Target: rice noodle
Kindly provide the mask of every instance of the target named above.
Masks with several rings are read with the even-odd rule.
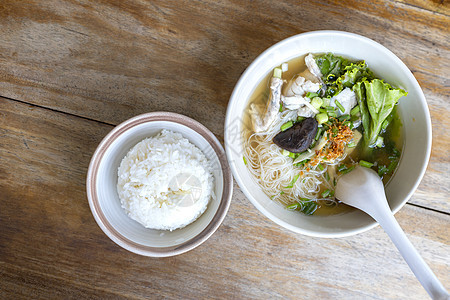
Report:
[[[334,161],[323,164],[324,170],[314,169],[309,166],[295,166],[291,157],[282,154],[282,149],[272,142],[273,137],[278,133],[282,124],[291,120],[295,120],[297,116],[295,111],[287,110],[280,113],[274,122],[266,132],[262,133],[252,133],[248,138],[244,138],[245,142],[244,153],[249,171],[265,193],[270,198],[286,206],[295,203],[301,198],[305,198],[319,202],[324,205],[330,206],[336,204],[335,198],[322,198],[321,191],[328,189],[334,191],[334,186],[326,180],[325,175],[330,165],[336,165],[344,159],[345,155]],[[288,187],[297,175],[299,176],[292,188]]]

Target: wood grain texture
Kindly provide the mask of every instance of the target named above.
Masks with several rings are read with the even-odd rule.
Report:
[[[428,174],[420,188],[421,197],[412,197],[411,202],[450,213],[450,203],[445,200],[450,188],[443,175],[450,172],[448,129],[450,109],[448,105],[450,88],[448,71],[450,67],[449,44],[449,16],[406,3],[377,0],[368,4],[364,1],[331,1],[285,2],[259,1],[250,2],[228,1],[183,2],[175,1],[8,1],[0,3],[0,25],[2,29],[0,48],[0,95],[115,125],[137,114],[160,110],[178,112],[197,119],[223,140],[223,126],[226,106],[234,86],[240,75],[253,59],[272,44],[294,34],[312,30],[339,29],[362,34],[383,44],[400,57],[412,71],[423,88],[430,107],[433,125],[433,151]]]
[[[207,242],[190,252],[173,258],[151,259],[130,253],[116,245],[100,230],[91,214],[85,192],[85,179],[90,158],[101,139],[118,123],[140,113],[161,110],[182,113],[204,123],[222,142],[226,105],[240,74],[264,49],[285,38],[305,31],[328,29],[349,31],[367,36],[389,48],[410,68],[423,89],[429,105],[433,127],[433,145],[431,159],[423,181],[407,205],[396,216],[410,239],[446,287],[450,290],[450,204],[447,199],[450,193],[449,118],[450,72],[449,1],[432,0],[314,1],[226,1],[56,0],[1,0],[0,5],[0,260],[0,298],[85,299],[159,298],[266,299],[280,298],[365,299],[425,299],[427,295],[380,227],[353,237],[338,239],[312,238],[292,233],[276,225],[258,212],[235,185],[230,211],[221,227]]]
[[[206,243],[186,254],[170,258],[158,259],[143,257],[127,252],[108,239],[96,224],[90,212],[84,189],[85,178],[90,157],[98,143],[112,126],[0,98],[0,185],[1,189],[0,216],[0,298],[17,296],[47,298],[64,297],[69,294],[71,298],[133,298],[160,297],[196,299],[201,294],[213,299],[272,298],[341,298],[396,299],[400,298],[423,299],[426,294],[383,231],[378,228],[357,236],[339,239],[310,238],[290,232],[276,225],[255,210],[236,186],[230,211],[222,226]],[[450,216],[407,205],[396,217],[420,252],[446,286],[450,286],[450,240],[448,234],[450,227]]]
[[[450,16],[450,2],[447,0],[396,0],[399,2],[405,3],[409,5],[413,6],[427,10],[429,10],[439,14],[443,14],[447,16]]]

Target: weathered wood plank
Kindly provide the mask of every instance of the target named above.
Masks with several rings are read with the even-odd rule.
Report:
[[[19,295],[46,298],[64,297],[105,298],[125,297],[130,298],[162,297],[195,299],[202,295],[212,299],[235,298],[305,298],[424,299],[426,294],[383,231],[379,227],[358,236],[339,239],[323,239],[306,237],[284,230],[263,216],[249,203],[236,185],[230,210],[222,226],[205,244],[188,253],[171,258],[155,259],[138,256],[118,247],[104,235],[96,224],[90,212],[84,188],[85,178],[90,156],[99,142],[112,126],[0,98],[0,256],[0,297],[7,298]],[[447,287],[450,287],[450,240],[448,234],[450,227],[450,216],[407,205],[397,214],[397,218],[418,250]]]
[[[414,6],[418,8],[424,9],[432,11],[436,13],[443,14],[447,16],[450,16],[450,5],[449,1],[445,0],[396,0],[396,1],[410,5]]]

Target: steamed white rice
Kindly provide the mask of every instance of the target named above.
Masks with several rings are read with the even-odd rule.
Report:
[[[206,210],[209,200],[215,197],[213,191],[213,178],[210,163],[200,149],[191,143],[180,134],[163,129],[158,135],[145,139],[134,146],[123,159],[118,170],[118,180],[117,189],[122,206],[130,217],[148,228],[164,230],[172,230],[184,227],[194,221]]]

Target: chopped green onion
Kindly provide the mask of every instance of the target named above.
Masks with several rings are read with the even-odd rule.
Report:
[[[349,121],[345,121],[344,123],[343,121],[343,125],[349,127],[351,129],[353,129],[353,123]]]
[[[376,147],[380,148],[384,146],[384,141],[383,137],[379,136],[378,137],[375,144],[376,146]]]
[[[324,198],[329,196],[331,192],[332,191],[328,189],[326,190],[322,193],[322,197],[324,197]]]
[[[392,161],[389,165],[387,169],[387,172],[390,173],[394,171],[398,164],[398,160],[394,160],[396,161]]]
[[[360,110],[360,108],[358,104],[357,106],[356,106],[350,111],[350,115],[353,116],[355,116]]]
[[[305,118],[306,117],[298,116],[297,118],[297,122],[300,122],[304,120]]]
[[[330,102],[330,99],[328,98],[323,98],[323,100],[322,98],[323,102],[322,106],[324,107],[329,106]]]
[[[400,152],[396,149],[394,147],[392,155],[388,156],[388,157],[391,161],[393,160],[397,160],[400,156]]]
[[[347,169],[347,166],[344,164],[340,165],[339,165],[337,169],[338,169],[339,172],[343,172],[342,171]]]
[[[315,136],[315,140],[317,141],[321,135],[323,131],[320,127],[317,131],[316,135]]]
[[[312,215],[316,210],[318,206],[317,203],[313,201],[308,201],[310,202],[304,203],[302,210],[303,213],[307,215]]]
[[[295,153],[289,152],[289,155],[288,156],[294,159],[296,158],[297,154]]]
[[[387,166],[382,165],[378,167],[378,175],[381,177],[388,172],[388,168],[385,167]]]
[[[274,70],[273,77],[277,78],[281,78],[282,74],[282,69],[280,68],[275,68]]]
[[[395,148],[393,148],[393,153],[396,157],[400,157],[400,153],[401,154],[399,150]]]
[[[348,149],[349,148],[353,148],[356,147],[356,143],[353,141],[347,144]]]
[[[295,183],[298,179],[300,175],[301,174],[296,174],[298,175],[295,175],[291,182],[286,188],[293,188],[293,187]]]
[[[342,122],[342,121],[349,120],[350,120],[350,116],[347,114],[343,114],[345,115],[342,115],[337,119]]]
[[[318,124],[320,124],[324,123],[328,121],[328,115],[325,113],[321,113],[316,115],[316,119],[318,122]]]
[[[280,112],[284,111],[283,110],[283,103],[280,103],[279,113]]]
[[[374,164],[370,162],[364,161],[366,160],[360,160],[359,163],[360,166],[368,168],[371,168]]]
[[[321,172],[322,170],[323,172],[324,168],[322,164],[318,164],[317,167]]]
[[[291,121],[289,121],[287,122],[281,126],[281,131],[284,131],[288,129],[293,126],[293,122]]]
[[[343,114],[345,111],[345,109],[342,105],[338,100],[335,100],[335,103],[336,105]]]
[[[284,149],[282,151],[282,155],[287,156],[289,156],[290,152]]]
[[[295,165],[299,167],[300,167],[305,164],[310,160],[308,159],[306,159],[296,164]]]
[[[318,94],[314,92],[309,92],[306,94],[306,98],[307,97],[311,99],[313,99],[313,98],[318,96]]]
[[[330,177],[327,171],[325,174],[325,178],[328,182],[330,179]]]
[[[243,156],[243,160],[245,165],[247,165],[247,161],[245,157],[246,156]]]
[[[327,197],[332,197],[334,195],[334,191],[333,191],[329,189],[325,190],[322,194],[322,197],[326,198]]]
[[[331,106],[327,106],[326,109],[327,112],[336,112],[336,109],[335,108]]]
[[[336,113],[332,112],[330,112],[329,111],[328,116],[336,118],[337,117]]]
[[[355,167],[354,165],[350,167],[345,170],[341,171],[341,174],[346,174],[352,171]]]
[[[327,110],[324,108],[319,108],[319,112],[322,113],[327,113]]]
[[[322,98],[318,97],[314,97],[311,101],[311,105],[315,108],[318,109],[322,106],[323,102]]]
[[[297,210],[301,208],[301,205],[297,202],[292,204],[291,204],[285,207],[289,210]]]

